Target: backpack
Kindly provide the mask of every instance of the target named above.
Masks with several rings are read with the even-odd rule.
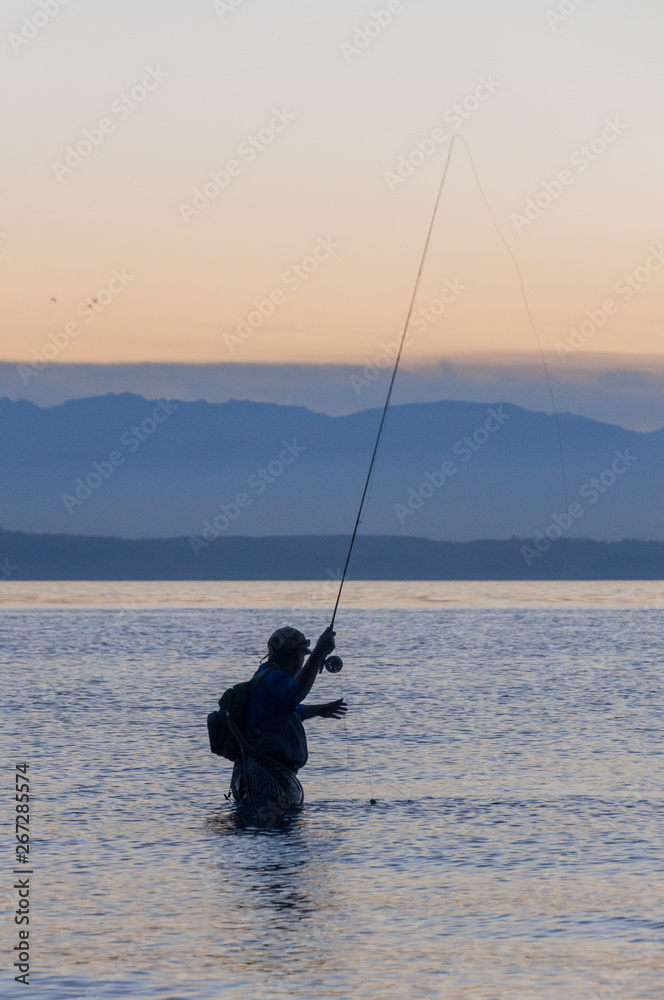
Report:
[[[266,670],[248,681],[239,683],[226,690],[218,701],[219,709],[207,715],[207,726],[211,752],[234,762],[241,758],[244,743],[244,735],[251,696],[258,685],[270,671]]]

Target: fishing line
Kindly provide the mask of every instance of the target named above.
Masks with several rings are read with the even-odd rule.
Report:
[[[345,715],[342,715],[342,719],[343,723],[347,756],[345,776],[344,787],[345,794],[347,799],[349,798],[347,785],[350,766],[350,745]],[[340,673],[339,676],[339,689],[342,700],[344,699],[344,693]]]
[[[522,272],[515,255],[499,226],[481,184],[472,154],[468,144],[463,136],[457,135],[451,140],[458,139],[462,142],[467,154],[478,190],[494,228],[511,259],[519,278],[521,293],[530,325],[536,341],[547,385],[554,417],[562,485],[566,509],[569,505],[569,494],[559,413],[557,407],[553,388],[553,384],[537,327],[531,309]],[[562,580],[566,578],[568,552],[567,541],[567,536],[563,536],[563,561]]]
[[[368,493],[374,466],[401,358],[425,263],[438,210],[449,169],[453,147],[453,141],[450,145],[425,241],[422,254],[399,345],[372,454],[342,575],[329,628],[333,628],[337,613],[349,565]],[[359,734],[365,757],[370,787],[370,803],[375,805],[371,768],[365,743],[361,734]],[[350,757],[349,750],[348,732],[345,726],[347,754],[346,788]]]
[[[346,746],[347,758],[344,785],[345,794],[347,799],[349,798],[347,785],[350,766],[350,741],[345,716],[342,716]],[[370,790],[370,804],[376,804],[373,791],[373,785],[371,768],[365,742],[361,733],[359,733],[359,740],[364,754],[369,782]],[[346,699],[340,675],[339,676],[339,688],[342,699]],[[358,716],[358,729],[360,726],[360,721]],[[349,688],[349,693],[352,698],[352,693]]]
[[[358,714],[357,719],[359,740],[365,760],[370,789],[370,804],[376,804],[373,791],[373,786],[372,773],[369,755],[367,750],[366,741],[363,735],[363,724]],[[347,796],[347,787],[348,775],[350,768],[350,742],[345,717],[346,716],[342,716],[344,723],[344,729],[347,753],[347,763],[345,775],[345,791]],[[344,693],[340,674],[339,681],[340,694],[344,699]],[[353,698],[353,692],[348,688],[349,697]]]
[[[498,224],[484,191],[469,147],[464,137],[455,134],[451,141],[424,246],[417,275],[397,353],[368,470],[330,624],[331,629],[334,625],[350,561],[360,524],[378,451],[409,326],[417,296],[441,199],[448,173],[455,141],[462,142],[467,153],[477,188],[495,230],[508,253],[518,276],[523,300],[530,326],[534,335],[543,369],[554,416],[561,475],[566,508],[569,496],[559,415],[549,369],[537,327],[531,309],[522,272],[515,255]],[[562,578],[565,579],[567,563],[567,538],[564,538],[564,560]]]
[[[346,559],[330,625],[333,628],[343,589],[351,556],[357,535],[378,450],[401,358],[406,337],[418,291],[439,206],[450,164],[454,143],[454,138],[450,145],[437,195],[436,201],[427,234],[416,279],[400,341],[399,348],[393,369],[370,463]]]
[[[530,305],[522,272],[514,253],[498,224],[484,191],[468,144],[463,136],[455,135],[451,140],[424,245],[422,254],[399,345],[363,490],[330,623],[330,629],[334,626],[351,557],[357,536],[369,490],[373,471],[409,327],[430,245],[432,235],[448,173],[455,141],[462,142],[467,154],[478,191],[494,228],[509,256],[518,275],[522,297],[529,323],[535,339],[543,369],[554,416],[557,444],[565,506],[569,506],[569,495],[559,414],[556,403],[552,380],[539,334]],[[371,792],[371,802],[375,804],[371,771],[364,741],[360,734],[360,741],[364,750]],[[563,535],[563,562],[562,579],[566,579],[567,561],[567,538]],[[347,749],[346,789],[350,759],[348,733],[344,719]]]

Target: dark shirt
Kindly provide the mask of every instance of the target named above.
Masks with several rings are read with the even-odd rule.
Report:
[[[268,674],[259,684],[252,694],[247,719],[248,730],[254,727],[264,728],[285,715],[297,710],[301,719],[305,718],[306,710],[302,703],[302,698],[297,690],[293,679],[280,669],[266,663],[259,668],[255,676],[266,670]]]
[[[308,754],[306,735],[302,723],[302,718],[306,713],[293,679],[273,665],[265,664],[257,672],[256,676],[265,675],[252,693],[247,720],[246,739],[256,753],[283,764],[296,773],[307,762]]]

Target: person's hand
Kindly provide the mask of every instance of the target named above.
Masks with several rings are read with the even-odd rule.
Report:
[[[322,705],[320,711],[320,716],[323,718],[331,718],[338,719],[342,718],[348,710],[348,707],[343,698],[338,699],[338,700]]]
[[[328,656],[335,648],[335,632],[331,627],[327,627],[320,636],[316,644],[315,652],[320,653],[324,656]]]

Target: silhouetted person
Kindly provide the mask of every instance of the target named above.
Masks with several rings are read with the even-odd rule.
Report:
[[[334,631],[329,627],[322,633],[313,650],[303,633],[291,627],[277,629],[269,639],[267,659],[256,672],[257,684],[251,695],[246,722],[242,757],[235,763],[231,783],[231,791],[236,801],[244,805],[265,805],[272,816],[303,803],[304,794],[296,772],[307,763],[308,751],[303,721],[315,717],[340,719],[348,709],[343,699],[319,705],[302,704],[323,667],[325,659],[335,648]]]

